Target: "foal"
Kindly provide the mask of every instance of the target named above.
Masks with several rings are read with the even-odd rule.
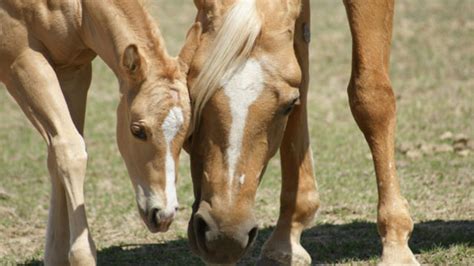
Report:
[[[83,185],[86,171],[87,155],[83,135],[86,99],[91,80],[91,62],[98,54],[114,72],[119,81],[121,97],[117,112],[117,141],[135,190],[139,213],[151,232],[166,231],[175,215],[178,204],[175,191],[176,173],[179,153],[185,137],[190,118],[190,106],[185,76],[187,69],[186,59],[192,58],[193,47],[184,46],[179,59],[171,58],[167,53],[159,30],[140,2],[128,0],[88,1],[84,0],[62,1],[32,1],[2,0],[0,4],[0,81],[6,84],[8,91],[15,99],[31,122],[43,137],[48,147],[48,167],[51,177],[52,189],[46,240],[45,261],[46,265],[95,265],[96,250],[89,232],[84,204]]]
[[[280,215],[275,229],[263,248],[259,263],[271,265],[305,265],[311,262],[310,256],[300,243],[301,232],[310,223],[320,204],[313,172],[313,162],[307,123],[307,93],[309,80],[308,63],[308,45],[310,37],[310,0],[195,0],[198,10],[196,21],[202,23],[203,32],[190,69],[188,79],[193,107],[193,134],[188,148],[190,152],[195,199],[188,234],[193,251],[208,263],[223,264],[237,263],[256,237],[257,227],[253,210],[257,188],[270,158],[280,149],[282,173],[282,183]],[[383,243],[382,263],[417,264],[416,260],[408,246],[408,239],[413,227],[406,201],[402,198],[395,169],[394,153],[395,103],[388,72],[394,0],[345,0],[353,39],[353,69],[349,92],[351,110],[371,149],[373,155],[379,192],[378,227]]]

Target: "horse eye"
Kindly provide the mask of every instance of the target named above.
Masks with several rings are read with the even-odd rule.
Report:
[[[295,106],[296,105],[299,103],[299,98],[296,98],[294,99],[287,105],[283,111],[284,116],[285,115],[289,115]]]
[[[136,138],[144,141],[145,140],[147,139],[146,131],[143,125],[137,124],[132,124],[132,126],[130,127],[132,135]]]

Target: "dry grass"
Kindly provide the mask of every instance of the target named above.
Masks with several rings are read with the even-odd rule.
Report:
[[[415,225],[411,245],[420,262],[439,264],[474,264],[474,195],[474,152],[468,143],[474,139],[474,69],[474,3],[470,0],[397,0],[391,74],[398,101],[398,167],[403,190],[410,203]],[[350,114],[345,90],[350,71],[350,37],[343,6],[339,1],[317,0],[313,4],[312,80],[310,94],[310,128],[322,205],[314,225],[303,236],[303,243],[317,263],[341,263],[374,262],[381,251],[375,224],[377,197],[374,175],[368,149]],[[111,72],[98,59],[94,64],[94,79],[89,98],[86,126],[86,140],[90,157],[86,183],[86,205],[93,236],[99,249],[99,263],[103,265],[189,265],[200,264],[200,260],[190,254],[186,240],[186,228],[193,199],[187,156],[183,155],[180,171],[179,198],[182,208],[169,233],[155,235],[149,234],[137,215],[132,188],[115,144],[115,110],[118,98],[117,82]],[[0,263],[41,263],[50,189],[46,165],[45,145],[4,89],[0,93]],[[193,1],[159,1],[149,3],[153,13],[161,19],[161,27],[172,54],[176,55],[194,15]],[[280,187],[278,159],[273,159],[258,193],[257,214],[262,228],[257,243],[242,264],[254,263],[264,239],[269,235],[277,217],[276,194]],[[455,144],[461,132],[467,140],[462,154]],[[448,131],[453,133],[451,138],[445,136]]]

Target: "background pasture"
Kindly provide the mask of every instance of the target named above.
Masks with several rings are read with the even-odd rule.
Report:
[[[474,0],[398,0],[396,10],[391,75],[397,98],[398,108],[397,161],[403,191],[410,204],[415,226],[411,246],[420,262],[440,264],[474,264],[474,146]],[[351,41],[342,1],[312,0],[313,36],[311,47],[310,129],[322,206],[311,228],[303,234],[302,241],[313,257],[314,263],[335,263],[375,262],[381,251],[375,225],[377,196],[374,174],[368,148],[351,115],[347,104],[346,87],[350,74]],[[183,154],[180,170],[179,190],[180,212],[168,233],[154,235],[149,233],[139,219],[129,179],[115,144],[115,110],[118,100],[117,82],[111,72],[98,58],[94,63],[94,77],[88,104],[85,134],[89,157],[86,185],[86,206],[92,233],[98,247],[98,260],[101,265],[193,265],[202,263],[187,249],[186,230],[193,198],[187,154]],[[42,262],[50,185],[46,165],[46,146],[2,86],[0,90],[0,264],[27,263],[37,264]],[[151,12],[160,20],[161,28],[172,54],[177,54],[195,11],[191,1],[187,0],[149,0]],[[250,264],[256,260],[261,246],[277,219],[280,169],[277,158],[272,160],[258,193],[257,210],[261,229],[257,243],[241,264]]]

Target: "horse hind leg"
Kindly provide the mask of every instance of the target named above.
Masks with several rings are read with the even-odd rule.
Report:
[[[408,245],[408,240],[413,227],[413,223],[408,210],[408,203],[401,195],[397,174],[395,169],[394,142],[396,115],[395,99],[389,78],[389,63],[392,29],[393,12],[394,4],[393,0],[376,0],[358,1],[344,0],[353,38],[353,63],[352,76],[348,88],[349,100],[352,113],[359,127],[365,136],[372,153],[375,169],[379,199],[377,223],[383,246],[382,264],[418,264]]]
[[[48,167],[52,182],[52,193],[46,244],[45,261],[46,265],[62,265],[66,264],[79,265],[94,265],[96,253],[94,244],[90,236],[84,206],[83,186],[87,161],[87,155],[84,142],[68,111],[68,107],[60,87],[56,74],[43,55],[30,49],[21,54],[10,67],[11,74],[6,83],[9,91],[19,104],[27,116],[46,141],[48,148]]]

